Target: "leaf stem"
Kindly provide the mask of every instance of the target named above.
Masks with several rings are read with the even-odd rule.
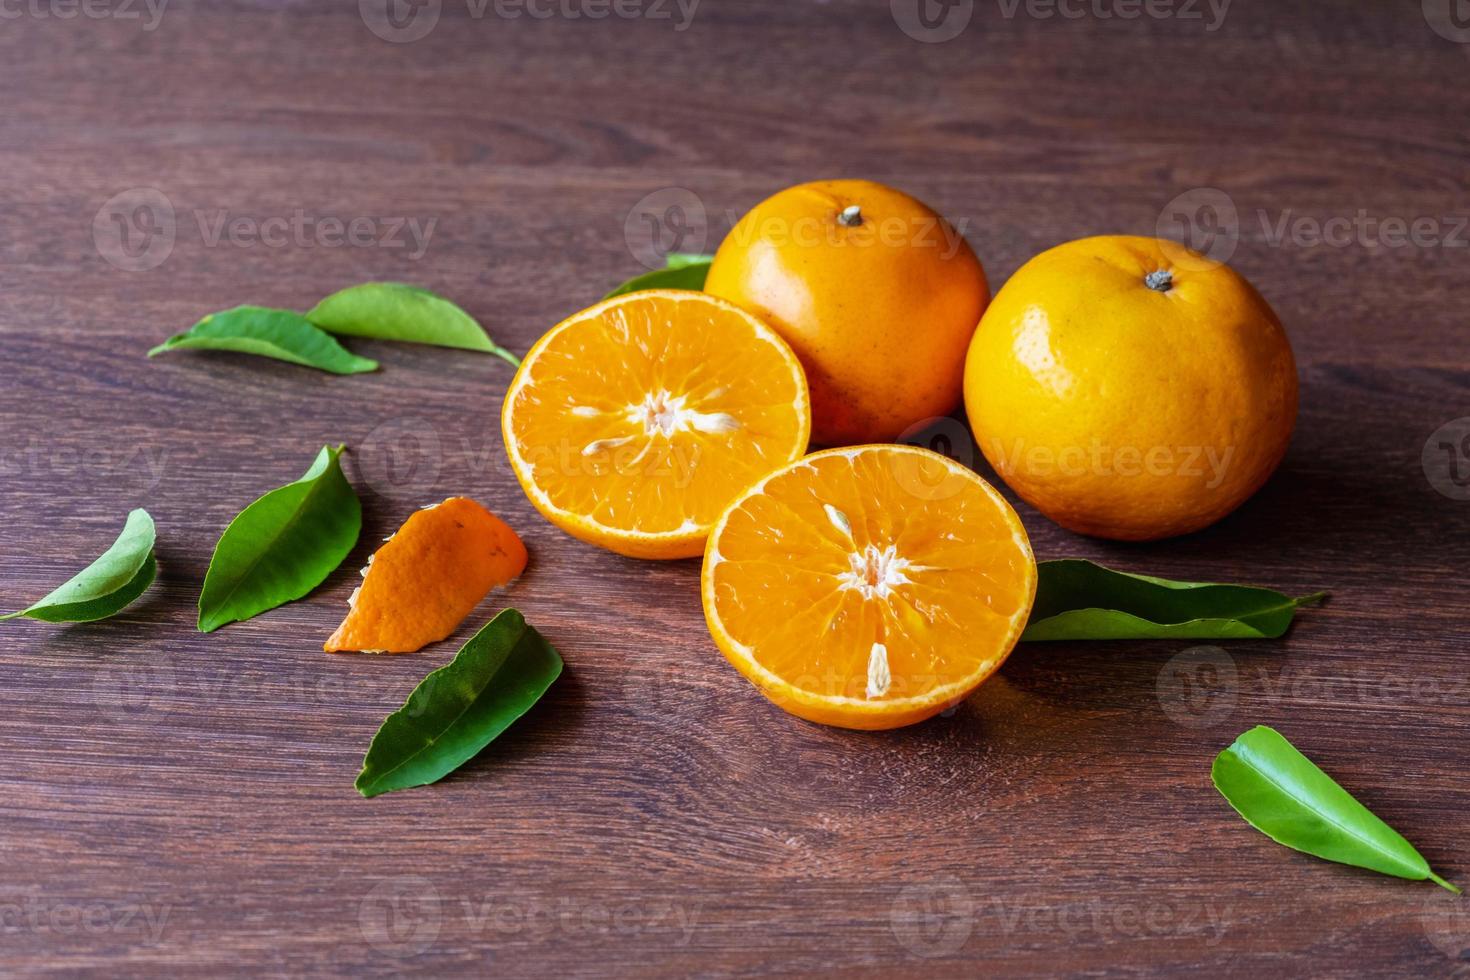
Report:
[[[1319,603],[1330,596],[1330,592],[1324,591],[1315,593],[1292,600],[1292,605],[1298,608],[1305,605]]]
[[[1461,888],[1441,878],[1431,870],[1428,874],[1430,880],[1453,893],[1457,895],[1463,894]]]

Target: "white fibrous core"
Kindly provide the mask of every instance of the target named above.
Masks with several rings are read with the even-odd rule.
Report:
[[[855,552],[849,555],[850,569],[838,576],[841,588],[857,590],[865,599],[888,598],[894,589],[911,581],[905,573],[912,563],[896,554],[896,546],[890,545],[880,550],[876,545],[868,544],[861,553]]]
[[[647,435],[661,434],[667,437],[679,432],[695,431],[707,434],[720,434],[739,430],[743,425],[733,416],[724,412],[705,413],[686,406],[687,396],[675,396],[666,391],[647,394],[641,404],[628,406],[627,416],[630,421],[642,426]]]

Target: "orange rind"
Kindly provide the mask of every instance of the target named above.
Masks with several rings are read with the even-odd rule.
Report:
[[[350,612],[323,647],[329,652],[409,653],[448,637],[491,590],[520,576],[527,562],[527,549],[512,529],[478,503],[465,497],[454,497],[416,512],[370,557],[363,571],[364,580],[349,600]]]

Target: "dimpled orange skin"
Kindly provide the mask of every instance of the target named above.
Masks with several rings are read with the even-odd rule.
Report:
[[[1018,494],[1055,522],[1080,533],[1119,540],[1154,540],[1202,530],[1235,510],[1264,484],[1285,455],[1298,411],[1298,380],[1292,349],[1278,318],[1260,294],[1235,271],[1170,241],[1143,237],[1101,236],[1060,245],[1028,261],[996,295],[972,341],[965,366],[965,400],[970,422],[986,459]]]
[[[965,350],[990,297],[982,266],[962,236],[930,207],[892,188],[862,180],[832,180],[797,185],[766,199],[742,218],[718,248],[704,289],[762,316],[793,347],[807,372],[812,402],[814,442],[828,446],[891,441],[917,422],[950,413],[960,404]],[[862,222],[850,227],[839,220],[844,209],[857,205]]]

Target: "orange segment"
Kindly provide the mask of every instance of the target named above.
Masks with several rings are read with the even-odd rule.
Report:
[[[693,291],[651,290],[611,298],[554,326],[528,353],[507,393],[502,414],[503,433],[512,467],[531,501],[547,519],[575,537],[632,557],[675,558],[700,555],[711,525],[742,488],[805,452],[811,424],[806,379],[792,349],[763,322],[728,302]]]
[[[528,560],[524,544],[510,527],[473,500],[457,496],[414,513],[368,561],[362,585],[352,594],[349,614],[324,646],[328,652],[357,651],[381,653],[408,653],[447,637],[492,589],[519,577]]]
[[[702,573],[703,606],[713,639],[730,662],[781,708],[808,720],[855,729],[886,729],[919,722],[961,701],[1002,664],[1019,638],[1029,615],[1036,589],[1036,566],[1024,528],[1006,500],[977,474],[939,454],[913,447],[888,445],[822,451],[772,473],[736,500],[712,529]]]

